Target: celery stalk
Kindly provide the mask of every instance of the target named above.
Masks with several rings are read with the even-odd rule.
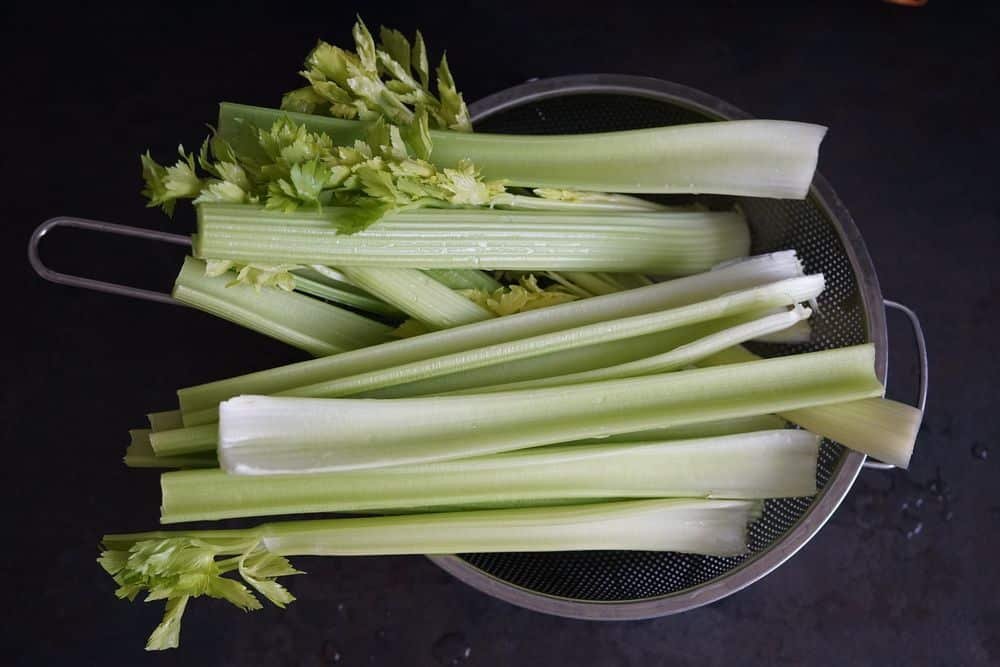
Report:
[[[271,264],[319,264],[335,266],[370,266],[416,268],[480,268],[529,271],[560,270],[636,272],[678,276],[702,272],[720,262],[748,254],[749,234],[743,215],[737,212],[636,212],[623,214],[501,211],[489,209],[417,209],[388,214],[377,223],[357,233],[347,234],[338,231],[338,220],[354,213],[350,207],[325,207],[322,211],[302,210],[286,213],[248,204],[198,204],[198,233],[193,241],[197,257]]]
[[[130,443],[126,450],[124,461],[127,466],[133,468],[208,468],[217,466],[217,460],[214,452],[199,453],[185,456],[178,456],[172,457],[158,456],[151,446],[150,437],[151,431],[147,429],[132,429],[130,433]]]
[[[477,289],[491,292],[502,287],[502,284],[487,273],[476,269],[427,269],[423,271],[442,284],[452,289]]]
[[[376,467],[467,457],[574,440],[822,405],[881,395],[883,389],[874,373],[874,346],[859,346],[643,377],[541,389],[474,395],[400,399],[308,399],[288,397],[243,396],[221,403],[218,452],[221,467],[234,474],[258,474],[321,472]]]
[[[735,557],[747,551],[747,525],[758,516],[759,503],[745,500],[683,500],[640,500],[561,507],[526,508],[384,517],[351,518],[269,523],[245,529],[157,532],[104,536],[100,564],[117,582],[116,596],[132,600],[143,591],[150,591],[145,600],[167,599],[164,618],[151,635],[146,649],[157,650],[178,646],[181,618],[189,599],[203,595],[222,598],[245,610],[261,609],[261,603],[246,585],[224,575],[236,571],[243,582],[281,608],[295,599],[276,579],[299,573],[284,556],[422,554],[521,551],[600,550],[661,550]]]
[[[811,183],[825,127],[806,123],[766,120],[746,120],[703,123],[599,134],[532,136],[430,131],[433,163],[450,168],[469,158],[487,179],[504,179],[509,185],[627,193],[708,193],[777,198],[805,198]],[[360,123],[333,118],[225,103],[220,106],[219,133],[225,139],[238,143],[243,123],[269,128],[275,120],[287,116],[311,130],[329,134],[337,145],[349,145],[364,132]]]
[[[344,266],[340,269],[352,282],[433,329],[443,329],[492,319],[495,315],[417,269],[382,267]]]
[[[849,448],[902,468],[907,468],[917,439],[923,412],[915,407],[879,396],[836,404],[781,411],[780,416],[792,422],[839,443]],[[746,362],[760,358],[741,346],[735,346],[700,362],[705,365],[722,365]]]
[[[218,429],[216,423],[154,432],[149,435],[150,445],[157,456],[176,456],[214,450],[217,440]]]
[[[323,273],[326,267],[314,266],[293,270],[296,291],[380,316],[395,317],[403,316],[399,310],[368,294],[352,285],[342,282]]]
[[[389,337],[390,327],[337,307],[309,297],[276,289],[257,290],[244,286],[228,287],[232,276],[206,276],[204,262],[187,257],[175,282],[173,295],[177,300],[304,350],[316,356],[324,356],[383,342]]]
[[[488,393],[559,386],[648,375],[675,370],[692,364],[701,359],[751,339],[784,329],[808,318],[811,313],[810,309],[796,305],[794,309],[767,316],[730,327],[662,353],[633,361],[565,375],[552,375],[532,380],[465,389],[454,393]]]
[[[181,410],[171,410],[158,412],[148,413],[147,417],[150,427],[153,432],[184,427]]]
[[[782,429],[704,439],[638,443],[552,446],[454,461],[309,475],[261,476],[230,475],[218,470],[172,472],[161,475],[162,523],[273,515],[325,512],[386,512],[417,507],[427,509],[439,506],[491,506],[517,502],[523,506],[549,504],[551,500],[587,502],[605,498],[659,498],[672,497],[757,499],[814,495],[819,438],[805,430]]]
[[[759,431],[774,430],[787,428],[787,422],[782,418],[769,414],[762,414],[723,419],[707,422],[626,433],[585,440],[580,442],[593,444],[608,443],[627,443],[666,440],[681,440],[718,437]]]
[[[290,365],[180,390],[178,394],[186,425],[216,421],[213,412],[220,401],[241,394],[268,394],[419,360],[617,318],[646,313],[693,303],[734,291],[802,275],[802,268],[794,252],[786,251],[751,258],[702,274],[655,284],[612,295],[587,299],[423,335],[324,358]],[[189,414],[205,410],[195,421],[189,421]]]

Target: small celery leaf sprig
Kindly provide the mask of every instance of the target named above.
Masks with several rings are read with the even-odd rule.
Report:
[[[477,289],[460,290],[461,293],[474,302],[499,316],[503,316],[577,300],[576,296],[563,290],[557,285],[542,288],[533,274],[518,276],[518,284],[507,285],[492,291]]]
[[[177,537],[142,540],[134,543],[127,550],[113,549],[103,551],[98,561],[120,587],[116,591],[117,598],[132,601],[143,591],[148,591],[144,601],[166,600],[166,609],[162,620],[149,637],[145,650],[160,650],[178,647],[181,619],[188,602],[193,597],[206,596],[223,599],[246,611],[261,609],[262,605],[247,584],[278,607],[284,607],[296,599],[276,579],[282,576],[301,574],[283,557],[270,553],[256,540],[216,545],[207,540]],[[245,583],[222,575],[235,570]]]
[[[236,275],[226,286],[246,285],[251,286],[259,292],[263,288],[275,288],[288,292],[295,290],[295,276],[291,273],[293,270],[306,268],[304,266],[291,264],[271,265],[255,263],[244,264],[229,260],[207,260],[204,274],[211,277],[221,276],[233,271]]]
[[[380,40],[378,44],[359,17],[352,31],[356,51],[345,50],[320,40],[307,57],[304,70],[300,73],[310,84],[285,94],[280,107],[284,110],[315,114],[324,114],[349,119],[371,120],[379,116],[399,125],[411,125],[420,107],[428,111],[431,127],[469,132],[472,128],[470,116],[462,96],[457,89],[445,55],[436,70],[436,96],[431,90],[427,51],[421,33],[417,31],[412,44],[401,32],[384,27],[380,28]]]
[[[207,139],[196,157],[179,148],[180,158],[171,168],[160,165],[147,154],[141,158],[148,206],[160,206],[170,215],[177,199],[193,199],[195,203],[221,202],[254,204],[263,202],[266,207],[290,212],[300,208],[318,208],[328,204],[352,206],[355,214],[341,231],[348,233],[365,228],[390,211],[425,206],[484,206],[505,189],[501,181],[484,181],[473,164],[465,160],[454,168],[440,168],[429,162],[431,147],[427,113],[420,109],[411,126],[402,129],[379,118],[366,126],[366,137],[346,146],[335,146],[328,134],[312,132],[288,118],[279,119],[268,129],[248,127],[247,131],[254,141],[239,153],[217,135]]]

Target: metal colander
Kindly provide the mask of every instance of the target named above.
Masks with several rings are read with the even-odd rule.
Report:
[[[465,582],[489,594],[527,608],[565,616],[598,619],[636,619],[676,613],[717,600],[740,589],[768,573],[800,549],[828,519],[848,491],[863,464],[864,456],[824,439],[818,460],[816,497],[767,500],[762,517],[750,527],[748,554],[729,558],[660,552],[608,551],[545,553],[497,553],[432,557],[433,562]],[[852,219],[824,179],[818,174],[806,201],[734,198],[745,212],[752,231],[752,253],[796,249],[808,272],[823,272],[828,283],[812,321],[813,335],[810,344],[797,346],[758,345],[753,351],[768,356],[874,342],[876,349],[876,373],[885,382],[887,347],[883,302],[874,268]],[[578,133],[634,129],[712,120],[748,118],[748,114],[700,91],[658,80],[640,77],[589,75],[532,81],[485,98],[470,107],[477,131],[529,134]]]

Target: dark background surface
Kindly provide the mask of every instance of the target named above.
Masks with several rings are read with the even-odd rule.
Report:
[[[461,659],[471,665],[996,664],[1000,661],[1000,506],[997,385],[997,253],[1000,249],[1000,204],[997,196],[998,4],[933,1],[918,10],[859,0],[839,3],[661,3],[651,10],[617,1],[598,5],[481,3],[349,6],[336,3],[277,3],[260,10],[203,3],[197,8],[82,3],[71,11],[46,2],[4,8],[2,16],[2,164],[6,223],[2,393],[4,546],[3,661],[16,664],[433,665]],[[187,210],[172,223],[141,201],[137,154],[147,148],[165,160],[179,140],[195,146],[220,99],[275,106],[316,37],[345,44],[356,9],[370,23],[423,31],[433,55],[447,48],[460,87],[469,101],[530,78],[589,72],[641,73],[704,89],[758,116],[813,121],[831,126],[819,164],[859,223],[887,297],[905,302],[922,314],[931,356],[931,395],[925,424],[910,472],[864,472],[843,505],[816,538],[779,570],[736,596],[680,616],[630,623],[583,622],[544,616],[492,600],[451,579],[423,558],[300,559],[309,575],[289,581],[298,601],[284,612],[271,608],[245,615],[214,601],[197,600],[186,613],[180,651],[146,656],[141,645],[161,614],[160,606],[116,601],[111,580],[94,563],[100,534],[152,528],[157,518],[157,476],[126,471],[120,462],[128,428],[141,426],[145,411],[170,408],[175,388],[301,358],[281,345],[201,313],[49,285],[30,274],[23,250],[32,227],[60,213],[184,232],[192,222]],[[179,257],[162,248],[67,233],[44,254],[61,268],[167,287]],[[892,396],[911,400],[915,367],[907,328],[890,314]]]

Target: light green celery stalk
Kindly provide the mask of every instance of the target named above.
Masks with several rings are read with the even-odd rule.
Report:
[[[707,193],[780,198],[804,198],[811,183],[825,127],[808,123],[768,120],[743,120],[702,123],[626,131],[573,135],[517,135],[429,131],[433,163],[443,167],[453,167],[465,158],[473,161],[485,179],[504,179],[509,186],[625,193]],[[239,148],[245,125],[268,127],[283,115],[315,132],[327,134],[338,144],[350,143],[364,133],[363,125],[356,121],[225,103],[220,108],[218,134]]]
[[[371,266],[342,266],[340,270],[353,283],[366,290],[432,329],[442,329],[492,319],[495,315],[418,269]]]
[[[750,258],[703,274],[660,283],[607,296],[591,298],[438,332],[311,361],[291,365],[179,390],[178,395],[186,426],[215,420],[214,411],[220,401],[241,394],[269,394],[420,360],[604,321],[677,307],[713,298],[729,292],[803,275],[802,268],[793,250]],[[208,410],[197,419],[189,421],[194,412]]]
[[[402,312],[358,288],[333,276],[340,272],[333,272],[326,267],[315,265],[291,271],[294,281],[294,289],[299,292],[364,311],[376,315],[387,317],[402,317]]]
[[[100,565],[115,578],[117,597],[132,600],[147,590],[146,601],[166,600],[165,616],[149,638],[147,650],[171,649],[179,644],[181,617],[190,598],[206,595],[223,599],[246,611],[262,608],[251,588],[281,608],[296,599],[275,579],[300,573],[286,560],[285,556],[340,555],[437,554],[481,552],[590,550],[659,550],[730,556],[745,553],[747,526],[760,510],[755,500],[635,500],[563,507],[508,509],[385,517],[351,518],[269,523],[246,529],[160,532],[104,536]],[[224,575],[236,572],[244,583]]]
[[[210,276],[205,274],[205,263],[189,257],[185,260],[174,286],[173,295],[177,300],[304,350],[316,356],[324,356],[383,342],[389,338],[390,327],[357,314],[306,296],[275,289],[257,291],[245,286],[231,286],[232,275]]]
[[[675,348],[692,344],[701,339],[759,318],[763,313],[753,311],[702,322],[648,335],[601,343],[480,368],[364,392],[358,396],[372,398],[402,398],[444,394],[505,384],[523,382],[590,371],[634,362],[659,355]]]
[[[308,475],[248,476],[227,474],[221,470],[171,472],[161,475],[161,523],[291,514],[327,512],[391,512],[413,508],[456,507],[500,507],[510,504],[545,506],[554,501],[592,502],[609,498],[664,498],[668,497],[758,499],[814,495],[819,438],[805,430],[782,429],[704,439],[604,444],[552,446],[453,461]]]
[[[570,281],[581,287],[593,295],[600,295],[609,294],[622,291],[626,288],[607,273],[588,273],[572,271],[564,271],[560,274]]]
[[[216,467],[218,463],[214,452],[199,453],[185,456],[168,457],[158,456],[151,446],[150,439],[151,431],[147,429],[134,429],[129,431],[130,435],[130,443],[126,450],[124,461],[127,466],[133,468],[201,468]]]
[[[329,472],[468,457],[595,437],[751,415],[766,414],[881,395],[883,389],[874,373],[874,347],[866,345],[723,366],[569,386],[489,394],[403,399],[308,399],[288,397],[240,396],[221,404],[218,453],[221,467],[233,474],[287,474]]]
[[[452,289],[477,289],[491,292],[502,287],[501,283],[485,272],[474,269],[427,269],[423,271],[442,284]]]
[[[629,195],[535,188],[534,196],[505,192],[495,195],[490,202],[490,206],[505,209],[515,209],[544,211],[546,210],[571,212],[575,211],[584,212],[594,211],[619,212],[682,210],[693,210],[688,207],[670,207]]]
[[[788,424],[784,419],[770,414],[762,414],[723,419],[707,422],[626,433],[578,441],[586,444],[646,442],[664,440],[679,440],[708,438],[787,428]]]
[[[216,423],[208,423],[203,425],[184,427],[161,431],[152,432],[149,437],[150,445],[155,454],[162,457],[170,457],[214,451],[218,438],[218,427]]]
[[[571,385],[607,380],[641,376],[677,370],[691,365],[702,359],[759,336],[782,330],[808,318],[811,313],[810,309],[797,305],[793,309],[770,315],[732,326],[656,355],[616,365],[610,365],[586,371],[562,375],[552,375],[531,380],[465,389],[454,393],[462,394],[475,393],[490,393]]]
[[[780,415],[790,421],[850,448],[902,468],[907,468],[916,442],[923,413],[915,407],[879,396],[835,404],[781,411]],[[705,365],[724,365],[751,361],[760,357],[741,347],[735,346],[699,363]]]
[[[325,264],[339,267],[358,266],[507,269],[525,271],[561,270],[649,272],[671,277],[703,272],[720,262],[747,255],[750,235],[744,217],[737,212],[646,213],[612,214],[600,213],[572,214],[553,212],[503,212],[487,209],[413,209],[387,215],[376,225],[354,234],[341,233],[343,219],[352,224],[354,207],[341,207],[283,212],[250,205],[206,204],[198,206],[198,233],[194,239],[196,257],[264,264]]]
[[[165,411],[148,413],[147,418],[152,432],[179,428],[183,427],[183,422],[182,415],[180,410]]]
[[[421,33],[417,31],[412,45],[402,33],[382,26],[378,44],[359,17],[353,29],[355,51],[344,50],[321,40],[307,56],[301,76],[310,84],[285,94],[281,105],[284,110],[329,115],[341,118],[369,120],[384,118],[402,125],[410,125],[418,108],[428,111],[432,127],[450,130],[471,131],[471,122],[468,110],[454,82],[446,57],[442,57],[436,72],[437,95],[430,88],[431,76],[426,49]]]

